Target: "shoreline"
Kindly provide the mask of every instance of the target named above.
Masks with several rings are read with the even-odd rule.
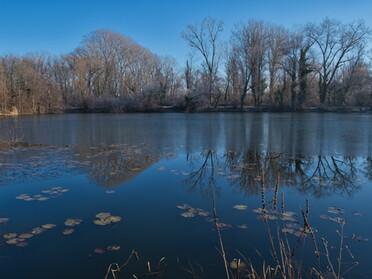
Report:
[[[259,108],[251,107],[247,107],[242,109],[238,108],[229,107],[217,108],[209,108],[201,109],[190,111],[182,107],[175,107],[170,106],[166,107],[152,109],[146,109],[118,110],[105,108],[95,109],[88,109],[72,108],[66,109],[62,111],[58,111],[41,114],[16,114],[12,113],[4,114],[0,113],[0,117],[29,116],[43,115],[62,114],[82,114],[101,113],[105,114],[114,113],[184,113],[191,113],[189,114],[198,113],[372,113],[372,108],[364,107],[324,107],[326,108],[313,107],[305,108],[301,110],[294,110],[290,108],[286,107],[275,107],[263,106]]]

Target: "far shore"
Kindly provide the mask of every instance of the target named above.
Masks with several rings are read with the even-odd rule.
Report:
[[[277,107],[263,106],[258,108],[254,107],[246,107],[242,108],[230,107],[224,107],[220,106],[216,108],[206,108],[194,110],[189,110],[185,107],[167,106],[149,109],[136,109],[126,110],[102,108],[90,108],[86,109],[78,108],[69,108],[64,110],[56,111],[40,114],[18,114],[12,113],[4,114],[0,113],[1,117],[17,116],[57,114],[96,113],[227,113],[225,112],[234,113],[261,113],[265,112],[278,113],[372,113],[372,108],[366,107],[325,107],[321,108],[317,107],[312,107],[304,108],[301,110],[294,110],[289,107]]]

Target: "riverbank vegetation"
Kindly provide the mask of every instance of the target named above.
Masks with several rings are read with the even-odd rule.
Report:
[[[43,52],[22,56],[6,55],[0,56],[0,115],[39,114],[75,111],[93,111],[106,112],[177,110],[190,111],[221,110],[244,110],[248,108],[298,111],[311,109],[350,108],[361,107],[367,109],[372,108],[372,81],[370,28],[362,21],[343,23],[326,18],[321,23],[308,23],[300,28],[292,29],[266,22],[253,20],[236,24],[231,33],[228,41],[222,42],[223,22],[211,18],[207,18],[198,23],[187,26],[180,36],[190,45],[190,55],[184,65],[178,65],[174,58],[158,56],[124,35],[108,30],[96,30],[85,36],[79,46],[68,54],[53,56]]]

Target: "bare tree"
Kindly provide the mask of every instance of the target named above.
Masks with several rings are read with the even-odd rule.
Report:
[[[319,77],[319,95],[320,103],[323,104],[328,100],[329,103],[330,86],[339,70],[346,63],[352,59],[355,50],[357,50],[360,45],[364,43],[370,31],[363,21],[354,22],[349,24],[343,24],[340,22],[326,18],[319,24],[308,24],[305,30],[307,35],[314,43],[319,54],[319,64],[317,70]]]
[[[219,45],[219,36],[223,29],[223,21],[217,21],[210,17],[204,19],[199,23],[192,25],[188,25],[186,30],[182,34],[182,38],[186,40],[191,48],[196,49],[200,53],[203,58],[203,65],[206,69],[208,82],[207,95],[209,99],[209,103],[212,104],[213,98],[214,93],[215,95],[215,83],[217,78],[220,60]]]
[[[269,83],[269,93],[268,91],[270,103],[274,102],[273,101],[274,93],[278,80],[277,74],[280,68],[280,63],[285,55],[285,51],[289,38],[289,33],[284,27],[275,25],[270,25],[268,29],[268,36],[267,51],[268,61]]]
[[[237,52],[237,57],[238,57],[241,70],[240,71],[244,81],[244,85],[242,89],[241,98],[241,105],[243,105],[245,96],[246,96],[248,89],[251,89],[255,104],[258,108],[262,102],[262,98],[266,87],[264,72],[267,45],[268,31],[267,25],[262,21],[251,20],[246,24],[240,23],[234,28],[232,35],[232,40],[233,50]]]

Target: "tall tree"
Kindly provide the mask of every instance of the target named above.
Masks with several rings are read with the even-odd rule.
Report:
[[[213,18],[210,17],[203,19],[200,23],[188,25],[186,29],[182,34],[182,38],[186,40],[191,48],[195,49],[200,53],[203,58],[203,65],[206,71],[207,81],[207,95],[211,105],[213,101],[213,97],[215,93],[215,83],[217,79],[221,55],[219,51],[220,42],[219,38],[220,34],[223,30],[223,21],[217,21]]]
[[[266,62],[266,55],[268,32],[267,24],[262,21],[251,20],[246,24],[241,23],[235,26],[232,35],[232,40],[233,50],[237,51],[237,55],[241,69],[242,80],[244,80],[244,86],[242,87],[241,100],[241,105],[243,105],[245,96],[246,96],[248,89],[251,89],[255,104],[258,108],[262,102],[264,92],[267,86],[264,73],[264,69]]]
[[[319,58],[317,71],[319,75],[319,98],[321,104],[325,104],[326,101],[330,102],[329,98],[330,90],[330,86],[339,70],[353,57],[354,53],[358,46],[364,43],[370,30],[363,21],[360,21],[347,24],[343,24],[340,22],[326,18],[320,24],[308,24],[306,28],[305,27],[306,34],[314,43],[319,54]]]

